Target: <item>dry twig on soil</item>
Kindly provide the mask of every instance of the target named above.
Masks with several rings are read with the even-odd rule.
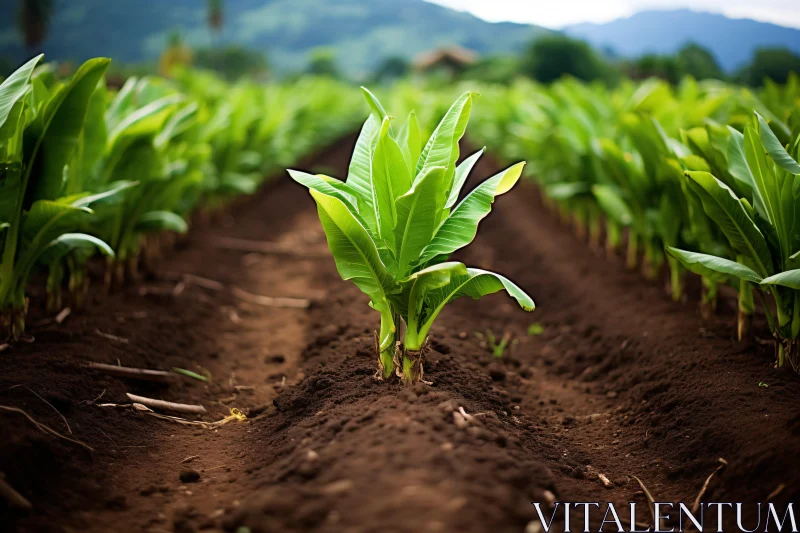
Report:
[[[83,447],[89,451],[93,452],[95,450],[88,445],[75,439],[62,435],[48,426],[37,421],[26,412],[21,409],[4,405],[0,405],[0,410],[22,414],[26,418],[39,429],[39,430],[48,435],[68,441]]]
[[[33,507],[29,500],[28,500],[18,492],[5,481],[5,475],[0,472],[0,495],[13,505],[20,508],[27,509],[32,509]]]
[[[14,388],[22,387],[26,389],[37,397],[50,407],[62,418],[69,433],[73,434],[71,429],[67,420],[61,412],[56,409],[53,405],[33,390],[25,385],[20,384],[11,387],[7,390],[15,389]]]
[[[228,292],[240,300],[250,303],[267,307],[307,309],[311,304],[311,300],[303,298],[272,297],[253,294],[233,285],[229,286],[221,282],[214,280],[191,274],[185,274],[181,275],[169,273],[163,273],[163,276],[168,279],[182,279],[187,284],[192,284],[210,290],[221,292]]]
[[[201,405],[196,405],[175,403],[134,395],[129,393],[125,393],[132,402],[139,403],[150,408],[176,412],[187,414],[204,414],[208,411]]]
[[[646,496],[650,509],[652,519],[654,526],[656,523],[655,502],[654,498],[650,492],[641,480],[637,477],[633,476]],[[661,528],[655,525],[656,529],[660,529]]]
[[[279,297],[270,297],[252,294],[236,287],[231,288],[232,294],[242,300],[250,303],[267,307],[306,309],[310,306],[311,302],[307,299]]]
[[[169,383],[174,381],[178,378],[172,373],[163,371],[125,367],[99,363],[89,363],[88,368],[117,377],[164,383]]]
[[[55,320],[56,324],[61,325],[71,313],[71,308],[67,307],[63,309],[62,309],[55,318]]]
[[[166,415],[154,412],[149,408],[141,403],[127,404],[115,404],[110,403],[106,404],[99,404],[99,407],[103,407],[124,408],[128,409],[132,408],[149,416],[177,423],[184,425],[199,426],[207,429],[211,429],[219,427],[233,421],[246,421],[247,417],[238,408],[230,408],[230,414],[222,419],[214,422],[195,421],[169,415]]]
[[[782,493],[785,488],[785,484],[781,483],[774,491],[767,496],[766,501],[769,502],[773,499],[775,498]]]
[[[258,241],[234,238],[218,238],[213,241],[216,247],[223,249],[245,252],[287,256],[310,259],[316,258],[325,257],[325,254],[300,250],[294,247],[267,241]]]
[[[129,344],[129,339],[106,333],[103,332],[96,328],[95,333],[98,335],[107,339],[123,344]]]
[[[722,458],[719,458],[719,465],[716,470],[709,475],[700,491],[697,496],[694,502],[691,510],[693,514],[699,509],[700,503],[707,490],[710,483],[715,474],[716,474],[728,464],[726,460]]]

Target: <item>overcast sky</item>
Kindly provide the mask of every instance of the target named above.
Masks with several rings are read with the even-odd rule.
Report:
[[[649,9],[659,9],[690,8],[695,10],[721,13],[734,18],[750,18],[782,25],[800,28],[800,0],[559,0],[555,1],[537,0],[427,0],[436,3],[464,11],[468,11],[479,17],[492,21],[510,21],[535,24],[552,28],[559,28],[565,25],[582,22],[603,22],[630,15],[638,11]]]

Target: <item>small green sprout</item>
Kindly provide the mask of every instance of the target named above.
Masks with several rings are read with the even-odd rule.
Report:
[[[527,330],[527,334],[530,336],[538,336],[544,333],[544,329],[543,325],[537,322],[533,322],[535,323],[530,324]]]
[[[485,334],[476,331],[475,335],[480,341],[481,347],[489,351],[497,358],[501,358],[504,356],[506,349],[510,348],[518,343],[518,339],[512,339],[512,335],[507,330],[499,340],[491,330],[487,330]]]
[[[192,371],[180,368],[173,367],[173,372],[204,382],[209,382],[209,377],[207,376],[201,375]]]

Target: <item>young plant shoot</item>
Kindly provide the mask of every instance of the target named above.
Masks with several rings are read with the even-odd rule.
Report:
[[[2,249],[0,260],[0,338],[18,339],[24,333],[27,308],[25,289],[29,275],[37,263],[43,259],[49,265],[77,249],[97,249],[110,256],[113,252],[106,243],[96,237],[77,231],[92,214],[91,204],[104,195],[79,194],[63,196],[65,171],[79,141],[90,98],[101,80],[110,61],[103,58],[92,59],[83,64],[68,83],[57,85],[50,90],[32,74],[42,56],[38,56],[21,67],[0,84],[0,245]],[[55,274],[52,283],[60,280]]]
[[[372,111],[357,140],[346,183],[329,177],[290,170],[292,178],[308,188],[317,205],[319,216],[338,270],[343,279],[353,281],[370,299],[370,306],[380,314],[381,325],[375,339],[379,363],[378,376],[386,380],[395,372],[407,385],[421,381],[428,336],[433,323],[447,303],[465,295],[475,299],[504,289],[525,311],[532,311],[535,303],[525,292],[501,275],[448,261],[449,256],[475,239],[479,223],[490,211],[495,197],[508,192],[520,178],[525,163],[518,163],[485,181],[458,203],[460,192],[470,172],[482,153],[478,152],[457,165],[460,140],[465,132],[475,94],[466,92],[451,106],[424,146],[414,113],[402,128],[396,129],[379,101],[366,89],[362,89]]]
[[[800,235],[795,229],[800,221],[800,202],[796,192],[800,183],[800,136],[783,145],[764,118],[756,114],[753,123],[745,126],[744,134],[731,137],[739,154],[738,170],[752,192],[751,198],[741,198],[728,186],[709,172],[686,171],[686,183],[701,202],[706,213],[725,236],[737,257],[736,261],[717,256],[668,248],[668,253],[679,260],[688,269],[704,277],[717,281],[736,280],[740,282],[740,313],[753,311],[752,289],[756,288],[765,297],[764,306],[768,321],[776,340],[776,357],[778,367],[788,363],[797,370],[800,366],[798,340],[800,334]],[[749,297],[743,302],[742,292]]]

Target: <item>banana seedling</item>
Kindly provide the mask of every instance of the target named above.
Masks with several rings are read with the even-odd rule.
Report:
[[[778,366],[790,365],[797,370],[800,366],[798,339],[800,335],[800,233],[796,230],[800,225],[800,201],[796,192],[800,189],[800,135],[784,146],[765,119],[756,114],[752,123],[745,126],[740,164],[748,182],[752,184],[752,202],[737,195],[731,188],[709,172],[686,171],[686,184],[699,199],[707,215],[725,236],[737,257],[736,261],[711,255],[670,248],[667,252],[680,261],[690,270],[704,276],[718,279],[733,277],[765,297],[764,306],[768,322],[776,340],[776,357]]]
[[[0,242],[2,246],[0,273],[0,333],[15,339],[24,334],[27,303],[24,290],[29,276],[39,259],[65,254],[75,248],[94,247],[108,254],[112,253],[107,244],[95,237],[76,231],[93,212],[89,207],[96,198],[84,195],[63,196],[67,165],[78,143],[91,96],[109,64],[109,59],[100,58],[89,60],[81,66],[68,83],[49,86],[43,80],[34,76],[34,71],[42,56],[38,56],[21,67],[0,85]]]
[[[475,238],[479,223],[490,211],[495,197],[508,192],[519,180],[525,163],[518,163],[483,182],[459,202],[464,183],[482,152],[475,153],[459,164],[459,142],[466,129],[475,94],[467,91],[452,105],[424,145],[414,116],[401,128],[397,128],[375,96],[364,88],[364,94],[372,111],[357,140],[346,183],[330,177],[289,170],[291,178],[309,188],[318,208],[318,213],[339,273],[344,280],[352,280],[370,299],[370,306],[380,314],[381,324],[377,337],[378,376],[386,380],[395,372],[407,385],[423,380],[423,362],[431,326],[447,304],[461,297],[477,298],[504,290],[526,311],[532,311],[535,303],[523,290],[501,275],[447,260],[451,254],[467,245]]]

